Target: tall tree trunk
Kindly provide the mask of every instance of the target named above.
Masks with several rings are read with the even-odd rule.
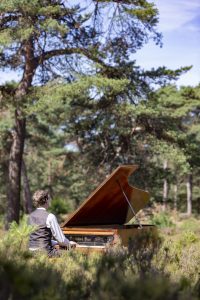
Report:
[[[10,223],[14,220],[19,223],[20,207],[20,200],[21,178],[21,169],[23,154],[25,138],[26,126],[26,121],[21,110],[21,102],[27,94],[32,82],[38,63],[34,56],[34,48],[33,39],[30,39],[24,42],[24,48],[23,46],[25,62],[23,77],[15,93],[15,103],[16,107],[15,114],[15,126],[13,132],[13,139],[11,148],[10,152],[9,163],[9,173],[7,194],[8,198],[7,220],[6,227],[8,228]]]
[[[163,211],[165,211],[167,207],[167,203],[165,202],[167,202],[168,194],[168,183],[167,178],[164,178],[163,185]],[[164,172],[165,172],[168,166],[168,161],[166,160],[164,160],[163,164],[163,168]]]
[[[7,218],[7,222],[6,227],[8,228],[10,223],[14,220],[17,222],[19,221],[20,201],[19,202],[20,197],[21,171],[21,167],[24,145],[26,125],[26,122],[24,118],[19,118],[19,114],[20,114],[18,110],[16,110],[15,113],[15,127],[12,133],[13,138],[13,142],[11,147],[9,161],[8,188],[8,203]]]
[[[177,196],[178,188],[177,181],[174,186],[174,210],[177,211]]]
[[[48,182],[49,188],[51,186],[52,182],[52,175],[51,172],[52,174],[51,168],[52,170],[52,165],[51,158],[49,158],[48,163]]]
[[[22,171],[23,185],[23,189],[24,207],[24,211],[26,214],[30,214],[31,213],[33,208],[32,205],[32,199],[30,187],[27,172],[26,165],[23,159],[22,162]]]
[[[189,174],[187,177],[186,187],[187,191],[187,214],[189,217],[192,213],[192,190],[193,184],[192,180],[193,182],[192,174]]]

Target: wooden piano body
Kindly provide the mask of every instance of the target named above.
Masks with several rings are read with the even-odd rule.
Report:
[[[78,243],[78,248],[83,250],[88,249],[103,250],[110,246],[114,245],[120,238],[122,246],[128,246],[129,240],[132,239],[141,232],[154,230],[154,227],[150,225],[142,225],[137,218],[136,213],[146,205],[149,199],[149,193],[134,187],[128,183],[128,177],[137,169],[137,165],[122,165],[117,168],[83,203],[62,225],[62,231],[67,238]],[[126,224],[135,216],[137,224],[131,225]]]

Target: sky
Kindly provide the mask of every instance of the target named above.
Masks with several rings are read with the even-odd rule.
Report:
[[[185,74],[181,76],[177,83],[178,86],[186,85],[197,86],[200,82],[200,0],[155,0],[151,2],[155,3],[159,11],[159,15],[160,19],[158,29],[163,35],[163,47],[161,48],[152,42],[144,46],[135,56],[138,64],[146,69],[153,67],[165,66],[171,69],[175,69],[184,66],[193,66],[192,69]]]
[[[185,74],[181,76],[177,83],[178,86],[185,85],[197,86],[200,82],[200,0],[152,0],[156,5],[159,11],[160,21],[157,29],[163,34],[163,47],[156,46],[152,41],[146,45],[139,51],[138,51],[134,57],[137,61],[137,64],[146,69],[153,67],[165,66],[171,69],[176,69],[185,66],[193,66],[192,69]],[[16,74],[11,72],[6,79],[17,79]],[[5,81],[5,73],[0,72],[0,82]]]

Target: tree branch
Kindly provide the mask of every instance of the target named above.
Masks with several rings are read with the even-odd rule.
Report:
[[[21,17],[21,14],[17,15],[12,15],[14,14],[3,16],[5,14],[0,14],[0,30],[3,29],[5,29],[5,27],[4,27],[6,23],[14,21],[16,21],[20,18],[18,17]]]
[[[77,54],[81,54],[88,58],[89,59],[105,67],[107,67],[107,65],[99,58],[91,53],[92,52],[88,50],[83,48],[65,48],[61,49],[58,49],[47,51],[43,53],[35,59],[39,62],[39,64],[46,60],[50,59],[51,58],[63,55]]]

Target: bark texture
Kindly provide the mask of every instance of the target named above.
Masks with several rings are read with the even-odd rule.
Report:
[[[16,105],[15,116],[15,125],[12,133],[13,139],[10,151],[9,162],[9,170],[7,194],[8,196],[7,220],[6,227],[8,228],[10,223],[13,221],[19,222],[20,210],[20,203],[21,181],[21,171],[24,146],[26,131],[26,120],[21,108],[22,103],[24,98],[28,93],[30,87],[31,87],[36,68],[37,68],[37,61],[34,56],[33,40],[31,38],[25,42],[23,47],[25,63],[23,76],[15,92],[14,99]]]
[[[23,153],[25,134],[26,122],[24,118],[20,119],[19,117],[19,113],[16,109],[15,114],[15,127],[13,130],[12,134],[13,138],[9,159],[9,167],[8,186],[7,191],[8,189],[8,199],[7,222],[7,226],[5,227],[9,227],[9,225],[14,219],[17,223],[19,221],[20,201],[20,191],[21,169],[21,164]]]
[[[28,176],[26,168],[26,165],[23,159],[22,161],[22,169],[23,187],[23,193],[24,207],[24,211],[26,214],[30,214],[32,212],[33,208],[32,201],[32,197],[29,182]]]
[[[174,188],[174,210],[177,211],[177,199],[178,187],[177,183],[175,183]]]
[[[192,180],[193,182],[192,174],[189,174],[187,177],[186,187],[187,191],[187,214],[189,217],[192,213],[192,185],[193,187]]]
[[[168,183],[167,178],[164,178],[163,185],[163,211],[165,211],[167,207],[168,190]],[[166,171],[168,166],[168,161],[166,160],[164,160],[163,165],[163,170]]]

